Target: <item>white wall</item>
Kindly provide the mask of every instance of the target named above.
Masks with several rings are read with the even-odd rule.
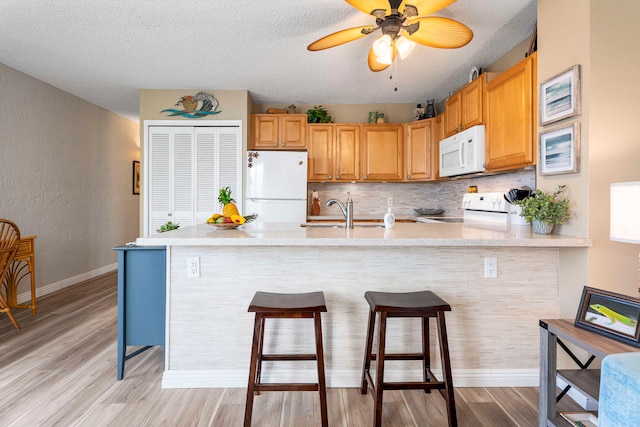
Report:
[[[6,66],[0,64],[0,85],[2,92],[0,100],[0,217],[16,222],[23,235],[36,235],[36,277],[39,296],[52,290],[112,267],[118,258],[111,247],[136,239],[138,230],[138,196],[132,194],[132,161],[139,158],[138,124],[87,102]],[[18,292],[22,294],[28,289],[21,287]]]

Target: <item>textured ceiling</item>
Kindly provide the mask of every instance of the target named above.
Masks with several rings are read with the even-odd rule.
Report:
[[[458,20],[473,29],[474,38],[466,47],[452,50],[435,49],[418,45],[410,56],[379,73],[370,72],[367,65],[368,50],[377,35],[371,35],[341,46],[317,52],[307,52],[306,46],[317,39],[341,29],[374,23],[374,18],[357,10],[342,0],[291,1],[265,0],[230,2],[207,0],[112,0],[92,1],[70,0],[1,0],[0,8],[0,62],[95,104],[137,121],[139,89],[248,89],[255,102],[262,104],[313,104],[418,103],[430,98],[441,99],[465,82],[473,65],[484,68],[531,34],[536,20],[536,0],[460,0],[436,14]]]

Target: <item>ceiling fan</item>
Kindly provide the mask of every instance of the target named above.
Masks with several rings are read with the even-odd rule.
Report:
[[[369,52],[368,59],[369,68],[375,72],[385,70],[395,59],[398,54],[404,59],[413,49],[416,43],[435,48],[458,48],[470,43],[474,33],[465,25],[452,19],[441,17],[427,16],[453,4],[456,0],[344,0],[349,4],[363,12],[376,17],[375,25],[368,25],[345,29],[326,36],[310,44],[307,49],[311,51],[317,51],[337,46],[360,38],[370,34],[380,29],[383,34],[374,43]]]

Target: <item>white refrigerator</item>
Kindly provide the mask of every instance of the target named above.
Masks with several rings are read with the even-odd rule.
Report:
[[[271,223],[305,223],[307,215],[307,152],[275,151],[247,151],[246,175],[245,214],[259,214],[256,222]]]

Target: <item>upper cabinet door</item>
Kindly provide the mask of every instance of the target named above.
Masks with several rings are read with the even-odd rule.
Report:
[[[332,124],[310,124],[308,127],[308,139],[307,150],[309,159],[308,162],[308,181],[329,181],[334,179],[333,168],[334,127]]]
[[[403,150],[402,129],[401,125],[363,125],[362,155],[363,179],[369,181],[397,181],[402,180],[403,172]]]
[[[289,150],[298,150],[306,148],[306,130],[307,114],[256,114],[252,116],[251,136],[249,142],[250,149]]]
[[[435,119],[427,119],[411,123],[405,125],[405,173],[404,180],[409,181],[424,181],[434,179],[434,149]]]
[[[486,169],[491,170],[506,170],[535,164],[536,154],[536,139],[534,135],[536,103],[536,79],[535,75],[536,65],[536,52],[494,79],[487,85],[486,116],[487,120],[486,133]]]
[[[470,83],[461,89],[462,98],[461,107],[461,116],[460,120],[461,126],[461,130],[467,129],[475,125],[482,124],[483,120],[483,82],[484,76],[481,76]]]
[[[353,181],[360,180],[360,157],[361,129],[360,125],[355,124],[353,125],[335,125],[335,140],[333,161],[335,169],[334,172],[337,181]]]
[[[470,127],[483,123],[483,96],[485,73],[478,78],[467,84],[449,98],[446,102],[445,123],[445,136],[450,136]]]
[[[306,114],[286,114],[280,116],[280,133],[281,137],[280,148],[287,149],[302,149],[306,148],[306,126],[307,118]]]
[[[253,150],[261,148],[270,149],[278,148],[279,144],[279,119],[277,115],[268,115],[254,115],[252,122],[252,132],[253,136],[252,145]]]

